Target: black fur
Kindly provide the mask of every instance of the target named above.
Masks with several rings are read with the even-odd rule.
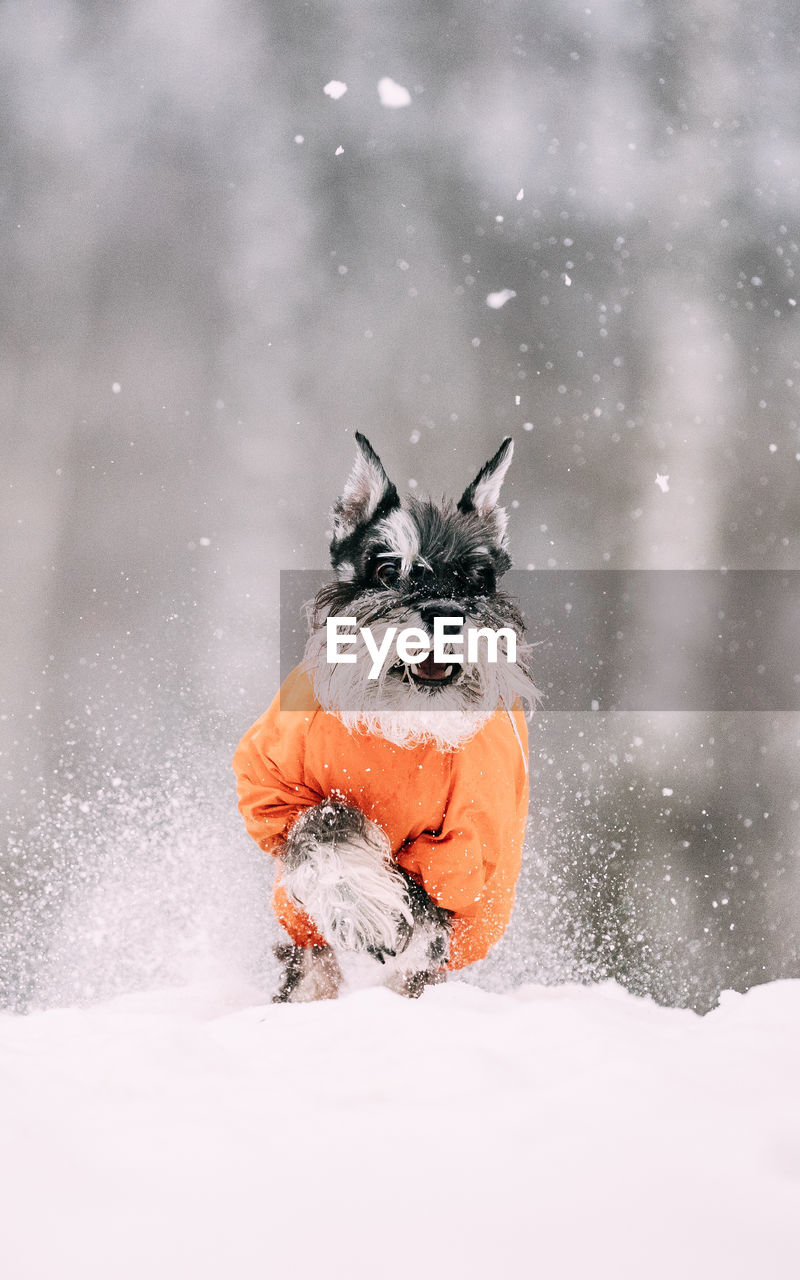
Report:
[[[447,955],[448,947],[448,937],[453,918],[453,913],[436,905],[422,886],[404,868],[399,868],[406,882],[406,890],[415,927],[422,926],[431,926],[434,935],[428,947],[428,959],[435,970],[441,967]]]
[[[428,560],[434,573],[444,582],[450,581],[462,589],[469,588],[475,593],[491,594],[495,582],[510,568],[511,560],[504,545],[498,541],[496,523],[489,518],[444,499],[439,505],[430,500],[411,497],[403,504],[417,529],[421,556]],[[334,569],[340,569],[344,561],[353,563],[358,578],[368,581],[377,564],[379,553],[391,550],[380,530],[380,523],[390,511],[401,504],[395,502],[385,511],[381,502],[371,518],[358,526],[345,541],[332,541],[331,558]],[[493,576],[487,581],[484,577],[488,570]]]
[[[278,989],[272,998],[272,1003],[281,1003],[290,1002],[303,976],[305,949],[290,943],[276,945],[273,949],[276,958],[283,967],[281,983]]]

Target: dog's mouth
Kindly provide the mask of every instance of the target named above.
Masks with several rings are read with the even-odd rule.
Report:
[[[443,687],[450,684],[454,679],[459,669],[459,663],[437,663],[431,655],[418,663],[405,665],[401,668],[404,679],[408,679],[411,683],[427,687]]]

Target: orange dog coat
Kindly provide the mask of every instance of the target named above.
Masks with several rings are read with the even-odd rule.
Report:
[[[512,714],[500,707],[472,739],[458,748],[444,751],[430,743],[401,748],[372,733],[353,733],[316,702],[309,677],[298,667],[287,679],[269,709],[242,738],[234,757],[240,809],[249,832],[263,850],[278,855],[287,833],[301,812],[336,792],[380,826],[389,837],[393,859],[422,885],[436,904],[453,912],[449,968],[456,969],[483,958],[505,932],[513,905],[528,808],[527,728],[521,705],[515,704]],[[274,912],[296,945],[325,945],[312,920],[288,898],[277,876],[273,901]]]

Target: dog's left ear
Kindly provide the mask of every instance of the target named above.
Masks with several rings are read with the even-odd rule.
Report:
[[[464,513],[474,512],[483,517],[489,517],[493,519],[497,528],[498,542],[503,546],[506,541],[507,515],[505,509],[498,505],[501,486],[513,456],[513,441],[511,437],[506,437],[493,457],[485,464],[471,484],[467,487],[458,503],[458,510]]]

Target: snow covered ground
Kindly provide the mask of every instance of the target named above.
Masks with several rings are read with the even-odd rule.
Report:
[[[0,1017],[0,1248],[4,1280],[190,1278],[482,1276],[592,1277],[795,1277],[800,1219],[800,981],[783,981],[724,998],[706,1018],[636,999],[615,986],[525,987],[510,995],[491,994],[461,982],[430,990],[416,1003],[376,990],[313,1006],[273,1006],[235,982],[131,995],[91,1007]]]

